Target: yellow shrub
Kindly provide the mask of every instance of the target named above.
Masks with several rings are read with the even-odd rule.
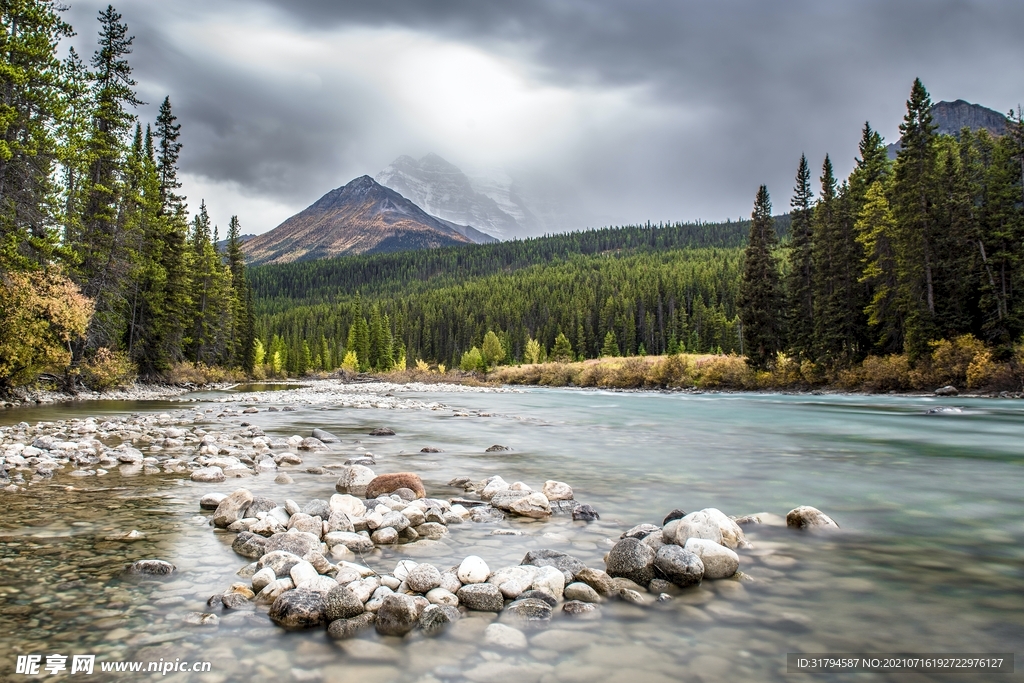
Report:
[[[743,358],[733,355],[727,356],[713,356],[700,358],[695,363],[694,373],[697,386],[704,388],[731,388],[735,389],[750,388],[756,384],[756,377]]]
[[[693,385],[692,372],[693,362],[690,357],[682,354],[673,354],[657,360],[649,367],[647,375],[648,384],[665,387],[680,387]]]
[[[896,391],[905,390],[911,387],[910,365],[908,357],[904,354],[895,354],[884,357],[870,356],[865,359],[861,366],[860,383],[865,390],[878,392],[896,390]]]
[[[86,386],[96,391],[103,391],[111,388],[132,385],[137,380],[137,368],[124,352],[112,350],[104,347],[97,350],[95,356],[82,364],[81,375]]]
[[[929,359],[922,364],[917,384],[923,388],[933,388],[938,386],[951,385],[962,387],[971,385],[968,376],[970,367],[979,355],[988,354],[988,361],[992,361],[990,355],[982,342],[970,334],[957,337],[952,340],[942,340],[931,343],[932,349]]]
[[[985,388],[991,386],[999,373],[1000,369],[1000,365],[994,362],[990,351],[984,350],[975,355],[968,367],[966,371],[966,385],[969,390],[976,390]]]

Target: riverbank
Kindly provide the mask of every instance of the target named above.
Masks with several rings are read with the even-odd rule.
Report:
[[[0,404],[5,408],[15,408],[25,406],[43,405],[79,401],[107,400],[116,401],[160,400],[180,396],[198,388],[214,390],[228,388],[231,384],[225,383],[201,387],[193,385],[178,385],[151,383],[136,383],[130,386],[121,387],[100,392],[87,390],[83,390],[74,394],[48,389],[23,387],[12,390],[10,394],[0,398]]]

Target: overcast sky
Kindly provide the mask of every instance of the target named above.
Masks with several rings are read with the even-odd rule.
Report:
[[[806,153],[815,168],[828,152],[842,174],[851,169],[862,124],[867,119],[890,141],[894,140],[913,78],[921,76],[934,101],[964,99],[1004,112],[1024,101],[1024,2],[1017,0],[526,0],[491,2],[482,0],[122,0],[115,4],[136,39],[131,60],[145,106],[138,111],[144,121],[155,119],[156,106],[168,94],[182,127],[184,185],[193,211],[203,197],[222,232],[231,214],[239,214],[245,232],[265,232],[333,188],[363,174],[373,175],[399,155],[437,153],[457,165],[503,168],[551,190],[575,218],[569,228],[651,220],[712,220],[749,215],[758,184],[767,183],[777,213],[787,208],[799,154]],[[94,50],[97,11],[106,4],[71,0],[67,15],[79,34],[74,41],[85,55]]]

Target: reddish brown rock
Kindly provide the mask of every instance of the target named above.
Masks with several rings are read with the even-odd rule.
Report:
[[[405,472],[379,475],[369,482],[365,494],[367,498],[375,498],[382,494],[389,494],[401,488],[407,488],[414,492],[416,498],[425,498],[425,489],[419,476],[413,473]]]

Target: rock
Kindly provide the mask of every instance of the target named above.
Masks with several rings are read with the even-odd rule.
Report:
[[[332,512],[340,512],[352,517],[363,517],[367,511],[364,503],[358,498],[351,495],[333,494],[329,502],[329,507]]]
[[[420,534],[420,537],[431,540],[438,540],[440,539],[449,533],[447,527],[443,524],[432,522],[426,522],[414,528]]]
[[[626,538],[617,542],[610,552],[607,559],[607,572],[609,576],[627,578],[643,586],[647,585],[654,577],[654,568],[655,552],[636,538]]]
[[[339,511],[332,511],[327,519],[328,533],[337,531],[348,532],[355,532],[355,527],[350,516],[343,512]]]
[[[361,493],[365,491],[367,486],[373,481],[376,476],[372,470],[362,465],[351,465],[343,468],[335,486],[336,490],[340,493],[346,493],[350,491]]]
[[[498,492],[507,490],[511,487],[499,476],[495,476],[490,478],[479,492],[481,499],[485,501],[490,501]]]
[[[442,587],[437,587],[427,592],[425,598],[432,604],[444,605],[457,607],[459,603],[457,596],[449,591]]]
[[[711,580],[726,578],[734,575],[738,569],[739,563],[739,557],[734,551],[710,540],[695,538],[690,538],[686,543],[683,549],[691,552],[700,558],[704,566],[703,578]]]
[[[329,547],[339,545],[343,545],[355,553],[363,553],[372,551],[374,546],[373,540],[369,537],[358,533],[348,532],[331,532],[325,537],[325,541]]]
[[[428,447],[430,446],[421,448],[420,453],[440,453],[444,452],[443,450],[435,447]]]
[[[300,512],[291,516],[287,525],[289,530],[295,530],[301,532],[307,533],[320,539],[323,531],[323,520],[319,517],[313,517],[305,513]]]
[[[539,567],[550,566],[557,568],[565,575],[566,583],[574,581],[578,572],[586,568],[585,564],[577,558],[560,551],[550,549],[530,550],[522,560],[521,565],[530,565]]]
[[[475,523],[490,523],[503,521],[505,517],[504,513],[497,509],[489,506],[484,507],[474,507],[469,511],[471,520]],[[446,523],[449,519],[449,513],[445,513],[445,517]]]
[[[380,475],[372,479],[367,486],[365,495],[369,498],[375,498],[381,495],[389,494],[401,488],[406,488],[412,490],[417,498],[422,498],[426,496],[425,489],[419,476],[413,473],[404,472]]]
[[[504,605],[504,599],[498,587],[492,584],[484,583],[474,583],[462,586],[459,590],[457,596],[461,605],[472,610],[490,612],[500,612]]]
[[[345,586],[337,585],[324,597],[324,614],[327,621],[332,622],[336,620],[353,618],[364,612],[363,602],[358,599],[354,592]]]
[[[709,540],[719,544],[723,542],[722,532],[717,518],[703,510],[690,513],[679,520],[666,525],[665,537],[680,546],[684,546],[688,539],[693,538]]]
[[[316,451],[324,451],[328,450],[328,446],[318,438],[308,437],[302,440],[297,447],[299,450]]]
[[[375,613],[369,612],[365,612],[354,617],[345,619],[340,619],[330,622],[328,629],[328,635],[333,639],[338,640],[349,639],[355,636],[361,631],[373,625],[376,617]]]
[[[175,565],[162,560],[139,560],[125,567],[124,573],[132,575],[161,576],[168,576],[176,570]]]
[[[303,560],[293,565],[289,571],[289,575],[292,579],[297,587],[305,581],[317,577],[318,573],[311,563],[305,560]]]
[[[597,604],[574,600],[565,602],[562,608],[564,613],[573,617],[588,618],[598,618],[600,615],[600,609]]]
[[[680,587],[685,587],[699,584],[703,578],[705,569],[703,562],[696,554],[677,545],[665,545],[657,551],[654,563],[655,570],[667,580]]]
[[[260,604],[271,604],[275,602],[277,598],[295,588],[294,582],[289,578],[279,578],[266,585],[256,597],[256,602]]]
[[[380,427],[371,431],[368,435],[375,436],[393,436],[396,434],[394,430],[390,428],[386,427]]]
[[[523,597],[512,602],[505,608],[504,615],[508,618],[521,623],[537,625],[544,624],[550,621],[554,605],[544,600],[531,597]]]
[[[773,513],[765,512],[735,517],[732,519],[741,527],[747,525],[762,524],[768,526],[774,526],[783,527],[787,526],[785,517]]]
[[[530,590],[525,592],[520,596],[520,600],[539,600],[547,604],[551,607],[555,607],[557,604],[557,600],[554,596],[547,592],[539,590]]]
[[[193,471],[190,476],[191,480],[197,482],[219,483],[225,481],[225,476],[223,471],[220,467],[214,466],[209,467],[200,468]]]
[[[485,452],[491,453],[492,452],[498,452],[511,451],[511,448],[506,446],[502,445],[495,444],[485,449]]]
[[[456,572],[452,571],[446,571],[441,573],[441,580],[440,587],[454,594],[461,588],[462,584],[458,577]]]
[[[392,511],[384,515],[380,523],[380,527],[393,527],[398,533],[409,527],[411,524],[409,520],[403,513],[396,511]]]
[[[303,513],[315,517],[319,517],[323,520],[329,519],[331,511],[328,501],[321,499],[311,499],[302,510]]]
[[[651,524],[641,524],[631,528],[620,536],[620,538],[634,538],[641,540],[653,533],[661,531],[661,527]]]
[[[536,492],[528,494],[525,498],[520,498],[512,502],[509,507],[509,511],[516,515],[521,516],[538,519],[547,517],[552,514],[550,504],[547,498],[541,493]]]
[[[392,593],[384,598],[376,614],[375,626],[378,633],[382,635],[403,636],[413,629],[417,625],[418,613],[415,602],[411,596]]]
[[[616,593],[616,589],[612,578],[604,571],[592,568],[586,568],[576,573],[576,580],[585,583],[595,590],[598,594],[604,597],[608,597]]]
[[[662,527],[666,525],[671,521],[681,519],[687,515],[683,510],[678,509],[674,509],[669,513],[667,514],[663,521]]]
[[[291,484],[295,481],[286,473],[282,472],[275,477],[274,482],[280,484]]]
[[[251,580],[252,590],[258,593],[263,590],[268,584],[277,579],[277,575],[275,571],[272,567],[267,566],[260,569],[252,576]]]
[[[526,649],[528,644],[525,634],[520,630],[498,623],[493,623],[488,625],[484,632],[484,644],[504,649],[513,650],[519,650]]]
[[[405,580],[411,590],[416,592],[425,594],[441,585],[441,572],[431,564],[424,563],[416,566],[408,575]]]
[[[482,558],[472,555],[466,557],[458,567],[457,574],[458,580],[463,584],[477,584],[485,582],[490,574],[490,569]]]
[[[572,517],[574,521],[583,521],[587,522],[599,520],[600,516],[592,506],[587,504],[583,504],[573,510]]]
[[[652,533],[641,539],[641,542],[651,548],[656,553],[666,544],[663,531],[659,530],[659,531]]]
[[[433,636],[438,634],[444,630],[448,625],[458,620],[462,616],[457,608],[453,606],[435,604],[431,604],[424,608],[419,618],[419,626],[425,636]]]
[[[721,543],[727,547],[733,549],[750,546],[746,540],[743,532],[736,522],[716,508],[706,508],[701,511],[707,515],[718,524],[722,539]]]
[[[238,593],[230,592],[219,596],[221,605],[226,609],[234,610],[249,611],[254,610],[255,606],[251,603],[247,597]]]
[[[323,429],[316,428],[312,430],[311,436],[325,444],[332,443],[339,443],[340,439],[333,434]]]
[[[800,506],[790,511],[786,516],[787,527],[801,529],[838,529],[839,525],[827,515],[814,507],[808,506]]]
[[[243,514],[254,500],[253,493],[241,487],[223,499],[218,506],[214,514],[213,519],[214,525],[218,527],[223,528],[243,518]]]
[[[601,602],[601,597],[592,587],[582,582],[575,582],[566,586],[564,590],[564,598],[568,601],[579,601],[589,603],[597,603]]]
[[[291,568],[296,564],[302,561],[301,556],[295,554],[284,550],[276,550],[265,553],[256,563],[259,571],[269,567],[274,573],[276,578],[290,577]]]
[[[267,539],[259,535],[246,531],[241,531],[236,537],[232,544],[232,549],[240,555],[253,559],[259,559],[265,552]]]
[[[574,496],[572,488],[567,483],[552,480],[548,480],[543,484],[542,492],[549,501],[572,500]]]
[[[934,393],[937,396],[957,396],[959,392],[955,387],[951,385],[946,386],[942,387],[935,390]]]
[[[291,530],[285,533],[277,533],[267,539],[264,550],[268,553],[278,550],[283,550],[292,553],[301,557],[311,551],[320,549],[320,541],[319,537],[300,531]]]
[[[183,622],[190,625],[201,626],[218,626],[220,621],[219,617],[216,615],[211,613],[195,612],[188,612],[182,619]]]
[[[626,602],[640,606],[644,606],[647,604],[641,593],[635,590],[626,588],[621,588],[618,593],[620,599]]]
[[[200,509],[209,509],[216,510],[221,501],[225,499],[228,495],[221,493],[212,492],[204,495],[200,501]]]
[[[391,527],[380,527],[371,534],[371,540],[373,544],[380,545],[389,545],[397,543],[399,539],[399,532]]]
[[[563,572],[555,567],[551,566],[545,566],[539,568],[533,579],[532,588],[549,594],[557,600],[562,598],[565,584],[567,583]]]
[[[268,615],[277,625],[287,629],[294,630],[316,627],[322,625],[325,620],[324,610],[325,606],[324,596],[318,592],[301,589],[295,589],[283,593],[273,601]]]

